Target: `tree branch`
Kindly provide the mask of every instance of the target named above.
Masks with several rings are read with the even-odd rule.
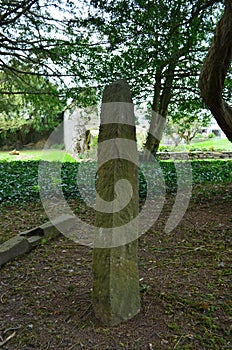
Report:
[[[8,25],[15,22],[15,21],[27,12],[38,0],[33,0],[29,1],[26,1],[17,3],[20,4],[12,9],[11,11],[7,12],[0,16],[0,24],[1,26],[6,25]],[[9,20],[6,18],[14,14],[15,16]],[[22,10],[18,12],[17,12],[18,10]]]

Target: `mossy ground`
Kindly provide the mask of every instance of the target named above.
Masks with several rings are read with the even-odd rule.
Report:
[[[231,333],[232,308],[231,295],[231,282],[232,262],[231,258],[232,192],[232,184],[204,185],[195,187],[190,205],[183,219],[177,228],[169,234],[164,234],[164,226],[173,204],[173,196],[168,198],[162,213],[152,229],[139,239],[139,264],[142,311],[129,322],[111,328],[103,327],[94,315],[91,302],[91,250],[87,247],[77,245],[62,236],[53,241],[43,243],[38,249],[3,266],[0,272],[0,343],[12,335],[2,348],[10,350],[54,349],[59,350],[98,349],[104,350],[109,349],[174,350],[226,350],[232,348]],[[18,206],[2,207],[1,234],[2,240],[45,221],[46,217],[40,204],[31,203],[21,208]],[[83,219],[91,220],[93,214],[79,203],[72,200],[71,204]]]

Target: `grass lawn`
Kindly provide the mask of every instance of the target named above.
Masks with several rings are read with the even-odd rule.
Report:
[[[177,151],[185,149],[192,151],[232,151],[232,143],[227,139],[218,139],[214,138],[212,139],[208,139],[204,141],[198,142],[194,142],[189,145],[180,145],[176,147],[163,145],[163,147],[164,147],[170,150],[174,150]]]
[[[232,143],[227,139],[208,139],[208,140],[201,142],[196,142],[190,145],[190,149],[192,147],[208,148],[213,150],[215,149],[228,150],[232,151]]]
[[[75,162],[75,159],[69,154],[62,150],[51,149],[46,151],[42,150],[25,150],[19,151],[20,155],[10,155],[8,151],[0,151],[0,161],[19,161],[32,160],[30,161],[39,160],[55,161],[70,162]],[[225,139],[219,139],[213,138],[215,139],[209,139],[205,141],[201,142],[195,142],[188,145],[180,145],[177,147],[166,145],[161,144],[160,151],[168,150],[169,151],[179,151],[183,150],[196,151],[232,151],[232,144],[229,140]]]
[[[39,160],[44,159],[42,160],[52,161],[73,162],[75,162],[75,159],[69,154],[64,151],[51,149],[46,151],[40,150],[25,150],[19,151],[19,155],[10,155],[8,151],[3,152],[0,152],[0,161],[12,161]]]

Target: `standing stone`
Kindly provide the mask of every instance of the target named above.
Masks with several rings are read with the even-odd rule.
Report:
[[[92,273],[93,271],[93,305],[96,317],[100,319],[105,325],[111,326],[130,319],[140,311],[139,281],[137,249],[138,245],[138,232],[137,217],[139,212],[138,179],[138,156],[137,151],[134,110],[127,81],[119,80],[105,88],[102,101],[101,116],[101,121],[99,133],[98,162],[98,170],[96,186],[97,191],[96,212],[96,238],[94,244]]]

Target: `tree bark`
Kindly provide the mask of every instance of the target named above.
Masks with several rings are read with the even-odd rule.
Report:
[[[17,133],[17,137],[18,145],[19,147],[23,146],[24,142],[23,140],[23,136],[21,130],[17,130],[16,135]]]
[[[232,140],[232,109],[227,102],[223,100],[222,94],[224,86],[225,78],[230,66],[232,58],[232,0],[225,0],[225,10],[223,15],[216,28],[213,40],[210,47],[207,55],[203,64],[199,80],[199,86],[203,100],[210,110],[219,125],[231,142]]]
[[[170,63],[166,74],[167,74],[163,88],[161,83],[162,79],[162,74],[160,70],[157,71],[156,76],[156,80],[154,90],[154,96],[152,106],[152,117],[150,126],[145,145],[144,160],[147,161],[152,161],[156,154],[161,140],[162,134],[160,126],[157,133],[157,121],[162,120],[163,129],[165,125],[165,120],[167,116],[168,108],[171,98],[171,94],[174,77],[175,65],[175,59],[174,61]]]

